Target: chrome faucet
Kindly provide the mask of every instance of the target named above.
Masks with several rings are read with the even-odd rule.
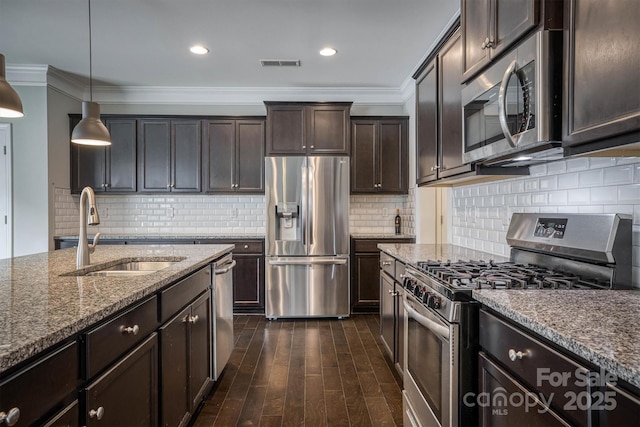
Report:
[[[95,194],[92,188],[87,186],[83,188],[80,198],[80,225],[79,238],[77,250],[77,269],[90,264],[90,254],[94,252],[99,240],[100,233],[96,234],[93,241],[93,244],[89,244],[87,238],[87,224],[92,225],[98,225],[100,221],[96,205]],[[87,199],[88,197],[89,209],[89,216],[87,219],[87,214],[86,207]]]

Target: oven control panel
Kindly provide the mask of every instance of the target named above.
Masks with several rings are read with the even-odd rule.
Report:
[[[538,218],[536,224],[534,235],[536,237],[551,238],[560,239],[564,238],[564,236],[567,224],[567,218]]]

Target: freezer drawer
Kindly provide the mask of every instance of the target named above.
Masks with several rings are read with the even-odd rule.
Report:
[[[347,317],[349,313],[349,257],[345,256],[311,257],[266,257],[266,317],[272,319],[282,317]]]

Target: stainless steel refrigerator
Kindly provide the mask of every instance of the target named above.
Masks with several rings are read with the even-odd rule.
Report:
[[[271,319],[283,317],[345,317],[349,315],[349,163],[349,157],[266,157],[265,162],[265,199],[266,239],[265,243],[266,293],[266,317]]]

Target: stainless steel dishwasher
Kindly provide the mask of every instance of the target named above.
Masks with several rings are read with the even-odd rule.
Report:
[[[214,274],[212,282],[212,313],[213,353],[211,370],[213,381],[217,380],[229,359],[234,346],[233,315],[233,269],[237,263],[230,254],[214,263]]]

